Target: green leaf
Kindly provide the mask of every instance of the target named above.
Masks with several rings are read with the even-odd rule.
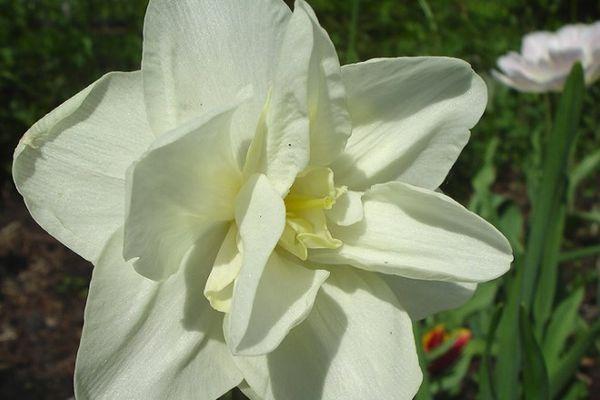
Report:
[[[545,145],[542,179],[533,205],[532,224],[526,251],[522,289],[522,300],[528,310],[531,306],[537,286],[538,280],[551,280],[556,276],[554,271],[547,272],[546,269],[555,269],[556,265],[545,266],[545,270],[540,271],[546,245],[552,237],[556,237],[554,231],[562,227],[562,223],[556,223],[558,214],[563,210],[566,200],[567,178],[566,174],[568,162],[577,136],[585,85],[582,66],[578,63],[573,66],[560,100],[552,132]]]
[[[534,297],[534,315],[536,323],[536,332],[540,335],[545,326],[547,321],[551,314],[554,303],[557,284],[559,259],[559,255],[563,240],[563,236],[566,213],[566,203],[562,202],[557,206],[553,216],[553,220],[547,226],[548,231],[546,235],[541,262],[542,269],[541,269],[536,292],[542,294]]]
[[[356,47],[356,42],[358,30],[358,19],[360,12],[360,0],[352,0],[351,5],[351,19],[349,27],[348,40],[348,46],[346,52],[346,63],[351,63],[359,61],[359,58]]]
[[[492,347],[495,340],[496,333],[502,312],[502,306],[498,306],[494,312],[487,335],[485,348],[479,370],[479,386],[478,399],[485,400],[493,399],[492,400],[497,399],[496,391],[494,386],[494,382],[492,374],[492,363],[491,359]]]
[[[514,400],[518,398],[520,385],[518,380],[521,364],[520,335],[518,334],[519,318],[519,296],[521,285],[522,274],[518,273],[522,270],[522,260],[519,258],[515,258],[514,269],[517,273],[512,279],[506,280],[507,284],[505,289],[507,293],[506,297],[507,301],[503,309],[498,328],[497,340],[498,348],[494,373],[494,386],[498,400]]]
[[[569,193],[568,198],[569,200],[569,204],[573,204],[576,189],[586,177],[590,176],[593,173],[600,167],[600,149],[598,149],[591,154],[587,156],[575,167],[570,174],[569,185]]]
[[[518,206],[514,204],[510,204],[499,217],[498,226],[499,230],[507,237],[514,251],[523,252],[523,246],[521,242],[524,223],[522,214]]]
[[[453,367],[449,373],[441,378],[439,384],[441,391],[447,392],[450,396],[457,396],[462,388],[461,383],[467,374],[473,357],[473,353],[464,353]]]
[[[548,375],[543,355],[535,337],[526,309],[522,306],[520,310],[520,318],[519,329],[522,345],[524,365],[523,372],[523,384],[524,398],[527,400],[546,400],[550,399],[550,387]]]
[[[581,381],[577,381],[573,383],[562,400],[580,400],[589,399],[589,392],[585,383]]]
[[[571,216],[584,221],[594,223],[600,223],[600,211],[593,211],[589,212],[579,211],[574,211],[569,215]]]
[[[495,218],[495,211],[493,205],[493,195],[490,189],[496,178],[496,170],[494,164],[495,155],[498,147],[499,141],[498,137],[493,137],[488,143],[486,149],[483,165],[472,180],[473,194],[469,206],[470,210],[493,222]]]
[[[563,262],[572,261],[582,258],[588,257],[592,257],[600,254],[600,245],[594,245],[596,246],[591,246],[579,249],[568,251],[562,252],[559,256],[559,262]]]
[[[593,344],[600,333],[600,319],[593,324],[591,328],[584,332],[581,332],[573,345],[568,351],[560,360],[558,364],[558,368],[555,371],[551,372],[550,379],[551,384],[550,391],[552,398],[556,398],[569,382],[579,366],[581,359]]]
[[[562,301],[555,310],[545,335],[543,343],[543,352],[550,375],[558,366],[559,357],[564,349],[566,341],[570,334],[575,330],[578,314],[579,307],[583,299],[584,293],[583,289],[579,288]]]

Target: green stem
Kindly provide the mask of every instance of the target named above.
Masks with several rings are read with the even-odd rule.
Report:
[[[566,262],[573,261],[578,259],[583,258],[594,256],[600,254],[600,245],[594,245],[596,246],[591,246],[579,249],[568,251],[562,252],[559,257],[559,262]]]
[[[346,62],[349,63],[358,62],[358,56],[356,48],[356,40],[358,28],[358,19],[360,7],[360,0],[352,0],[351,20],[349,30],[348,45],[346,55]]]

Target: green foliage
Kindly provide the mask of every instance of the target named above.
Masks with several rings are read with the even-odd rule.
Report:
[[[0,157],[2,161],[2,181],[8,177],[12,152],[19,138],[34,122],[108,71],[115,70],[131,70],[139,68],[141,51],[141,30],[147,0],[0,0],[0,123]]]
[[[550,395],[549,381],[548,374],[544,358],[542,352],[534,334],[534,331],[525,307],[521,306],[519,318],[519,326],[524,359],[523,374],[523,386],[524,398],[527,400],[548,400]]]

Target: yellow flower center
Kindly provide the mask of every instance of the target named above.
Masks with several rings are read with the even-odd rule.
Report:
[[[333,173],[329,168],[321,167],[309,167],[298,176],[295,181],[284,201],[286,208],[286,225],[282,236],[279,242],[280,246],[302,260],[307,260],[309,248],[337,248],[343,245],[341,241],[332,237],[327,227],[325,211],[331,209],[339,196],[346,192],[346,187],[334,187]]]

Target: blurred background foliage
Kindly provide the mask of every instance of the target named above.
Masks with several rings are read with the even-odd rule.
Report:
[[[600,1],[593,0],[309,0],[338,49],[343,64],[379,57],[437,55],[466,59],[487,82],[489,91],[488,108],[480,123],[473,129],[471,139],[442,189],[492,222],[508,236],[516,252],[521,254],[526,250],[532,203],[544,163],[542,154],[558,105],[559,94],[520,94],[497,83],[490,74],[498,57],[509,51],[519,49],[522,35],[533,30],[555,30],[568,23],[600,21]],[[147,0],[0,0],[0,140],[1,182],[10,186],[10,167],[13,149],[21,135],[39,118],[108,71],[138,69],[140,64],[143,20]],[[595,264],[600,226],[600,154],[600,82],[585,91],[576,145],[570,158],[572,184],[566,189],[564,232],[555,247],[565,250],[559,255],[560,267],[554,281],[556,300],[550,299],[551,315],[559,315],[558,319],[535,324],[521,323],[522,332],[512,332],[526,341],[538,339],[540,348],[562,347],[545,353],[549,368],[558,363],[564,347],[577,342],[598,316],[598,273]],[[497,324],[502,311],[494,312],[495,304],[504,303],[515,286],[513,273],[503,281],[482,286],[474,299],[461,309],[440,314],[417,327],[418,335],[424,337],[424,359],[432,373],[422,398],[493,398],[483,389],[489,377],[483,366],[487,356],[492,358],[499,350],[487,346],[485,338],[497,329],[502,333],[502,323]],[[554,398],[585,398],[600,391],[597,352],[590,353],[588,345],[575,363],[568,378]],[[456,348],[461,357],[440,362],[431,367],[431,362]],[[592,355],[591,364],[585,374],[576,371],[584,354]],[[62,295],[68,295],[73,277],[66,276],[58,286]],[[553,325],[555,334],[549,339],[540,333]],[[556,332],[556,326],[563,321],[571,328]],[[524,390],[523,395],[530,398],[540,393]],[[497,398],[514,398],[511,393],[503,392]],[[528,361],[535,361],[535,354],[523,354]],[[85,284],[77,284],[73,290],[80,292]],[[519,316],[517,303],[514,318]]]

